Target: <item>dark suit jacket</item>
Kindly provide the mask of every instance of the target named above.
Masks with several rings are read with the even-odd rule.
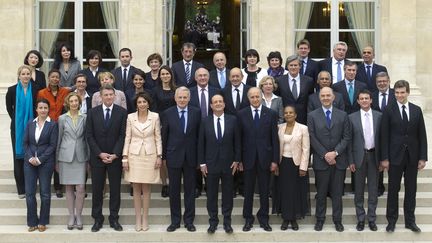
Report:
[[[329,166],[324,157],[327,152],[335,151],[339,154],[336,158],[336,167],[341,170],[345,170],[348,166],[347,147],[351,137],[350,125],[348,115],[343,111],[333,107],[331,117],[331,124],[330,128],[327,127],[326,116],[323,109],[316,109],[308,114],[308,121],[307,125],[309,130],[310,139],[310,143],[313,149],[313,170],[327,170]]]
[[[395,165],[400,165],[403,159],[405,151],[408,150],[410,159],[409,163],[413,164],[417,164],[419,160],[423,160],[427,161],[427,140],[424,120],[421,108],[411,103],[408,103],[409,111],[409,120],[407,130],[403,129],[403,123],[401,114],[397,102],[396,102],[386,107],[383,113],[381,125],[381,160],[389,160],[390,164]]]
[[[97,167],[101,167],[105,165],[99,157],[99,154],[103,152],[111,154],[116,154],[118,158],[112,162],[115,163],[121,163],[122,153],[124,144],[126,127],[127,111],[120,106],[114,104],[113,110],[111,112],[111,118],[108,127],[105,128],[104,123],[104,115],[102,105],[97,106],[89,110],[87,114],[86,127],[86,136],[90,151],[90,165]]]
[[[234,100],[237,98],[232,96],[232,86],[228,83],[225,88],[221,90],[221,93],[224,98],[225,104],[225,113],[228,114],[237,115],[237,111],[234,105]],[[249,107],[250,104],[246,94],[251,87],[247,85],[242,84],[243,86],[243,92],[239,110],[240,110],[246,107]]]
[[[178,113],[177,106],[172,106],[164,111],[161,116],[162,128],[161,132],[162,136],[163,152],[163,157],[167,162],[167,167],[176,168],[181,168],[185,161],[189,167],[197,167],[197,145],[199,130],[201,119],[201,114],[200,109],[189,105],[188,108],[186,135],[180,125],[180,118]]]
[[[381,103],[379,101],[379,97],[380,93],[379,91],[375,91],[372,95],[372,109],[379,111],[382,111],[380,107]],[[395,96],[394,91],[393,89],[389,89],[389,92],[387,102],[387,106],[392,104],[397,102]]]
[[[306,124],[307,118],[307,110],[309,95],[314,92],[314,84],[312,78],[308,77],[309,76],[300,75],[300,92],[297,99],[295,100],[292,94],[289,84],[289,78],[288,74],[280,77],[275,81],[278,83],[278,88],[277,93],[282,97],[283,105],[284,107],[288,105],[294,105],[296,109],[297,113],[297,117],[296,121],[302,124]]]
[[[114,69],[111,72],[114,76],[115,77],[114,88],[120,90],[124,92],[127,90],[131,89],[135,89],[135,87],[133,83],[132,77],[135,72],[136,68],[135,67],[131,65],[128,74],[127,79],[126,86],[124,86],[123,81],[123,69],[125,69],[121,66]]]
[[[351,140],[348,145],[348,162],[355,165],[357,169],[361,167],[364,157],[365,141],[363,133],[363,128],[362,124],[361,111],[357,111],[349,115],[349,118],[351,126]],[[380,141],[379,139],[382,114],[378,111],[372,110],[373,128],[374,132],[375,156],[375,160],[376,168],[377,170],[380,160]]]
[[[308,113],[318,108],[321,108],[322,106],[321,102],[319,98],[319,91],[315,93],[314,93],[309,96],[308,105],[307,111]],[[341,110],[345,110],[345,106],[343,98],[341,94],[337,92],[334,92],[335,98],[333,102],[333,107],[335,107]]]
[[[187,88],[193,87],[197,85],[195,78],[195,73],[198,68],[203,67],[204,67],[204,65],[194,60],[193,61],[191,67],[191,78],[189,83],[187,83],[186,78],[185,68],[182,60],[179,61],[174,63],[173,64],[171,68],[173,72],[174,76],[175,83],[177,87],[184,86],[189,87]]]
[[[347,89],[346,87],[345,80],[333,84],[333,87],[332,85],[333,90],[341,94],[342,94],[343,99],[345,104],[345,111],[348,115],[360,109],[360,107],[356,100],[358,95],[361,90],[367,89],[367,88],[366,84],[357,80],[355,80],[354,85],[354,100],[352,105],[351,102],[350,102]]]
[[[219,89],[222,89],[219,82],[218,75],[218,71],[215,69],[214,69],[210,71],[210,75],[209,84],[210,85]],[[228,86],[229,84],[229,77],[230,69],[226,68],[225,75],[226,79],[226,83],[225,86]]]
[[[200,106],[199,97],[201,94],[200,87],[196,86],[191,88],[190,89],[190,97],[191,97],[189,105],[194,106],[200,109]],[[210,106],[211,100],[212,97],[217,94],[220,94],[220,90],[217,88],[213,87],[209,85],[208,88],[208,97],[207,106],[208,116],[210,116],[213,114]]]
[[[36,76],[36,80],[33,80],[36,85],[38,86],[38,90],[40,90],[46,88],[46,82],[45,73],[41,71],[37,70],[35,70]]]
[[[214,116],[209,116],[202,121],[200,129],[198,147],[198,164],[207,164],[208,173],[231,173],[231,165],[234,161],[239,162],[241,161],[241,142],[240,131],[238,127],[237,119],[234,115],[224,114],[224,130],[221,142],[218,141],[215,131],[214,122]]]
[[[269,170],[272,162],[279,163],[279,152],[278,123],[278,114],[274,111],[264,106],[260,106],[262,107],[259,123],[259,127],[257,128],[254,123],[251,107],[249,106],[239,111],[237,116],[241,130],[242,142],[242,161],[244,169],[247,170],[254,168],[256,162],[259,163],[259,167],[263,170]]]
[[[366,84],[369,91],[373,92],[378,91],[378,89],[376,85],[376,81],[375,79],[376,75],[380,72],[387,72],[387,70],[385,66],[380,65],[373,63],[372,68],[372,80],[367,77],[365,65],[364,63],[360,63],[362,64],[358,65],[357,71],[355,79],[365,83]]]
[[[37,154],[37,156],[41,163],[54,163],[55,159],[57,143],[58,135],[58,127],[55,121],[51,120],[45,122],[44,126],[37,143],[35,139],[36,121],[32,121],[28,122],[25,130],[24,137],[24,146],[25,152],[24,159],[25,163],[28,163],[29,159]]]
[[[87,85],[86,90],[91,97],[95,92],[96,92],[100,90],[100,82],[98,78],[99,73],[101,72],[105,72],[109,71],[101,67],[99,67],[97,73],[96,71],[96,76],[93,76],[92,70],[91,72],[89,68],[87,68],[82,70],[79,72],[87,76]]]
[[[331,76],[333,76],[332,71],[332,57],[328,57],[328,58],[321,60],[318,64],[319,68],[319,72],[318,73],[321,71],[327,71],[329,72]],[[339,82],[341,80],[333,80],[333,83]],[[349,61],[349,60],[345,58],[344,61],[344,62]],[[342,70],[343,70],[343,65],[342,68],[341,66]]]
[[[306,66],[306,70],[304,74],[303,75],[307,76],[311,78],[312,78],[314,84],[316,84],[317,78],[319,71],[319,66],[317,61],[313,60],[309,57]]]

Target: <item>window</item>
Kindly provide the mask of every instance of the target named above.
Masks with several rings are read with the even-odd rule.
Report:
[[[348,45],[347,58],[356,61],[361,59],[361,52],[364,47],[368,45],[372,45],[377,49],[376,31],[377,21],[377,0],[347,0],[343,1],[337,0],[326,1],[308,0],[295,0],[294,4],[295,10],[294,30],[295,38],[294,46],[300,40],[304,38],[309,40],[311,44],[311,51],[310,56],[313,58],[324,58],[332,55],[332,45],[338,41],[345,41]]]
[[[76,56],[83,66],[86,67],[86,58],[88,51],[93,49],[98,50],[102,53],[103,61],[102,66],[109,70],[113,69],[118,61],[116,57],[119,49],[119,9],[118,0],[93,1],[89,0],[60,0],[56,1],[42,0],[38,0],[36,5],[35,24],[36,48],[40,50],[48,65],[44,65],[44,69],[49,69],[54,59],[55,50],[57,45],[66,42],[71,44],[74,48]]]

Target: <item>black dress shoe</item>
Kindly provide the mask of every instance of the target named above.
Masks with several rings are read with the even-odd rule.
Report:
[[[92,232],[97,232],[102,228],[103,224],[100,222],[95,222],[91,229]]]
[[[318,220],[315,225],[314,228],[315,231],[322,231],[323,227],[324,221]]]
[[[385,191],[379,191],[377,196],[379,197],[383,196],[384,192]]]
[[[131,197],[133,197],[133,189],[131,185],[130,189],[130,193],[129,191]]]
[[[198,198],[202,195],[201,190],[197,189],[195,191],[195,198]]]
[[[358,222],[356,227],[357,231],[363,231],[364,229],[365,224],[364,221],[360,221]]]
[[[207,233],[212,234],[214,234],[217,228],[217,226],[215,225],[210,225],[207,231]]]
[[[224,225],[224,229],[227,234],[232,234],[233,232],[233,227],[232,229],[231,225]]]
[[[386,228],[386,231],[390,233],[394,232],[395,230],[395,223],[389,223]]]
[[[56,197],[58,198],[62,198],[63,196],[63,192],[62,194],[61,190],[56,190]]]
[[[244,224],[246,225],[244,225],[242,230],[245,232],[246,232],[250,231],[253,226],[253,224],[248,222],[246,223]]]
[[[181,226],[178,225],[172,224],[167,227],[167,232],[173,232]]]
[[[169,196],[168,191],[168,185],[164,185],[163,187],[162,185],[161,195],[164,199],[165,198]]]
[[[288,229],[289,220],[288,222],[288,220],[284,220],[280,228],[283,232],[284,231]]]
[[[271,226],[267,223],[260,223],[260,227],[264,229],[264,230],[268,232],[272,231],[272,230]]]
[[[344,230],[344,227],[341,222],[335,222],[334,225],[335,223],[335,227],[336,231],[341,232],[345,231]]]
[[[112,221],[114,222],[110,222],[110,227],[112,228],[116,231],[123,231],[123,229],[121,225],[120,225],[118,221]]]
[[[368,224],[371,231],[377,231],[377,224],[376,226],[375,222],[369,222]]]
[[[415,223],[408,223],[410,224],[405,224],[405,228],[409,229],[414,232],[418,233],[422,231],[421,230]]]
[[[236,191],[233,191],[233,198],[236,198],[237,196],[237,195]]]
[[[296,221],[297,220],[293,220],[292,222],[291,220],[291,225],[293,230],[296,231],[300,228],[299,227]]]
[[[191,232],[195,232],[196,230],[195,226],[192,224],[187,224],[189,225],[185,225],[185,227],[187,230],[187,231]]]

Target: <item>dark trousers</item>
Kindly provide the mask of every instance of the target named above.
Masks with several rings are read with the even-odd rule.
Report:
[[[207,176],[207,208],[209,216],[209,225],[216,225],[219,223],[218,214],[218,193],[219,181],[221,181],[222,197],[222,214],[224,217],[224,225],[231,225],[231,215],[233,207],[233,197],[232,193],[233,187],[233,177],[231,173],[209,173]]]
[[[379,194],[383,194],[385,190],[384,181],[383,183],[384,173],[382,170],[380,173],[379,171],[378,187],[378,192]]]
[[[234,193],[238,193],[237,192],[242,195],[244,194],[244,187],[243,172],[239,171],[236,171],[233,178],[234,180],[234,190],[233,188]]]
[[[59,173],[56,171],[55,170],[53,174],[54,180],[54,189],[57,191],[62,190],[62,185],[60,183],[59,177]]]
[[[170,182],[169,191],[170,210],[171,216],[171,224],[180,225],[181,217],[181,198],[180,196],[182,181],[181,179],[183,174],[184,205],[185,209],[183,219],[185,225],[193,224],[195,216],[195,196],[194,191],[196,187],[196,167],[189,167],[185,161],[182,168],[176,168],[168,167],[168,174]]]
[[[332,201],[332,208],[333,222],[342,222],[342,197],[344,181],[346,171],[344,170],[337,169],[336,166],[330,166],[325,170],[314,170],[315,174],[315,178],[318,183],[316,184],[317,188],[316,205],[316,219],[320,221],[325,221],[327,196],[328,192],[330,192]]]
[[[377,182],[378,178],[378,166],[376,162],[375,152],[364,152],[364,158],[362,164],[359,168],[356,168],[355,175],[355,183],[356,187],[355,190],[354,201],[356,209],[357,220],[361,222],[365,222],[366,215],[364,207],[364,190],[367,178],[368,196],[368,210],[367,214],[368,222],[375,222],[376,218],[376,211],[378,200],[378,186]]]
[[[108,174],[109,186],[110,193],[109,204],[110,213],[109,218],[109,222],[118,221],[121,198],[120,195],[121,179],[122,169],[122,165],[119,160],[115,160],[112,164],[106,164],[101,167],[91,166],[92,184],[92,216],[96,222],[104,223],[104,217],[102,213],[103,203],[103,193],[106,179],[106,175]]]
[[[252,215],[254,190],[256,178],[258,178],[260,203],[260,207],[257,213],[258,223],[267,224],[269,219],[269,189],[270,169],[263,170],[259,165],[256,161],[253,168],[244,171],[244,193],[243,216],[247,223],[254,223],[254,216]]]
[[[395,165],[390,162],[390,167],[388,173],[389,178],[388,181],[388,186],[387,207],[386,216],[389,223],[396,223],[398,218],[399,207],[398,200],[399,199],[398,194],[400,190],[402,174],[404,177],[405,193],[404,198],[404,202],[403,209],[404,207],[405,224],[415,223],[415,215],[417,183],[418,164],[416,163],[413,164],[408,161],[410,161],[409,152],[405,150],[404,156],[402,160],[400,165]]]
[[[197,169],[196,172],[197,173],[196,176],[196,188],[199,192],[203,192],[201,191],[206,190],[207,180],[207,179],[205,176],[203,179],[202,173],[200,169]],[[204,183],[203,181],[204,179]]]
[[[16,158],[15,141],[15,131],[11,129],[10,133],[11,135],[12,147],[14,163],[14,176],[16,184],[18,196],[19,195],[25,194],[25,185],[24,166],[24,159],[22,158]]]

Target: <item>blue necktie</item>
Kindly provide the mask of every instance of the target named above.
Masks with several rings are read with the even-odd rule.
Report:
[[[185,134],[186,128],[185,116],[184,113],[185,115],[185,110],[181,110],[180,123],[182,129]]]
[[[338,82],[342,80],[342,74],[341,63],[339,60],[337,63],[338,67],[337,65],[337,81],[335,82]]]
[[[382,93],[382,98],[383,96],[381,104],[381,111],[385,111],[384,110],[387,105],[386,97],[386,93]]]
[[[349,87],[348,92],[349,98],[351,105],[353,105],[354,99],[354,90],[352,82],[349,82]]]
[[[206,102],[205,93],[204,94],[205,89],[201,89],[200,105],[201,113],[201,117],[203,118],[207,117],[207,106]]]
[[[331,124],[331,119],[330,114],[331,116],[331,112],[332,111],[328,110],[326,112],[326,119],[327,127],[330,128]]]
[[[367,65],[366,68],[367,69],[366,72],[369,84],[370,83],[372,83],[371,67],[370,65],[369,65]]]
[[[191,65],[188,61],[186,64],[185,74],[186,72],[186,83],[189,83],[191,78],[191,74],[190,65]]]
[[[302,69],[301,74],[304,75],[307,67],[306,68],[307,63],[304,61],[302,61],[302,67],[301,71]]]
[[[254,119],[254,123],[257,128],[259,125],[259,118],[260,120],[259,116],[258,109],[255,109]]]
[[[222,89],[225,87],[226,83],[226,81],[225,72],[220,72],[220,81],[219,79],[221,88]]]
[[[110,108],[106,108],[106,112],[104,122],[104,126],[107,127],[108,127],[110,118]]]
[[[222,131],[220,122],[220,118],[218,118],[217,121],[217,139],[219,143],[222,141]]]

